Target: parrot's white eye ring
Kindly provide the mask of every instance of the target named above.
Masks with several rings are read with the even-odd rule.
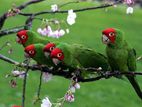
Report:
[[[29,54],[34,54],[35,53],[32,49],[31,51],[30,49]]]
[[[25,39],[26,38],[24,34],[23,36],[22,34],[21,39]]]
[[[51,51],[56,47],[50,47],[50,51]]]
[[[57,56],[57,57],[61,57],[62,55],[62,53],[58,53]]]
[[[109,35],[111,37],[115,35],[113,32],[110,32]]]

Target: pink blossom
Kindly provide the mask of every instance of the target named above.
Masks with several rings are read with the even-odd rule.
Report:
[[[64,97],[66,101],[70,102],[74,102],[75,99],[73,94],[69,91],[65,94],[65,96]]]
[[[48,34],[49,37],[58,38],[64,35],[65,33],[66,32],[62,29],[60,30],[56,30],[52,32],[50,32],[49,36]]]
[[[11,87],[14,88],[18,85],[17,84],[16,80],[13,80],[13,78],[10,82]]]
[[[134,4],[134,0],[124,0],[124,1],[127,5],[131,5]]]
[[[52,74],[48,73],[49,72],[44,72],[43,75],[43,77],[42,77],[45,83],[46,82],[47,82],[52,79]]]
[[[43,29],[39,28],[37,30],[38,33],[44,36],[49,35],[52,31],[51,27],[49,26],[47,26],[47,27]]]

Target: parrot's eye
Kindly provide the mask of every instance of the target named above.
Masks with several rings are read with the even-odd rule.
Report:
[[[50,51],[51,51],[56,47],[50,47]]]
[[[34,54],[35,53],[32,49],[31,51],[30,49],[29,54]]]
[[[57,56],[58,58],[62,56],[62,53],[58,53]]]
[[[111,33],[109,33],[110,38],[111,37],[115,35],[112,31]]]
[[[25,39],[26,38],[24,34],[23,36],[22,34],[21,39]]]

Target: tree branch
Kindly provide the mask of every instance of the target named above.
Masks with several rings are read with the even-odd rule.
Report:
[[[30,1],[25,3],[21,5],[16,7],[16,9],[22,10],[23,9],[32,4],[33,4],[44,1],[46,0],[30,0]],[[0,18],[0,30],[1,30],[4,24],[6,19],[8,18],[7,15],[8,12],[4,13]]]
[[[32,27],[32,23],[35,18],[36,20],[35,16],[42,15],[42,14],[46,14],[61,13],[66,13],[69,11],[67,10],[63,10],[54,12],[50,11],[43,11],[35,13],[19,13],[19,15],[28,16],[29,16],[25,22],[25,25],[24,26],[20,26],[9,29],[7,29],[0,31],[0,37],[4,36],[5,35],[12,34],[18,32],[19,30],[26,29],[30,29]],[[118,1],[110,4],[106,4],[99,6],[95,7],[91,7],[79,9],[74,10],[74,12],[79,12],[91,10],[106,8],[113,6],[117,4],[123,3],[122,2],[122,0],[120,0]],[[32,0],[19,6],[16,8],[21,10],[23,9],[29,5],[35,3],[37,3],[45,0]],[[3,25],[5,20],[7,19],[6,14],[8,13],[4,13],[4,15],[0,17],[0,29],[1,29]],[[63,5],[63,6],[67,4],[73,3],[75,2],[70,2]],[[77,1],[76,3],[78,3]]]
[[[29,68],[27,68],[25,73],[24,76],[25,74],[23,81],[23,90],[22,95],[23,93],[22,98],[22,107],[25,107],[25,100],[26,88],[27,79],[27,75]]]
[[[17,32],[25,28],[27,26],[25,25],[21,25],[23,26],[18,26],[13,28],[1,30],[0,33],[0,37],[3,37],[5,35],[12,34]]]
[[[33,20],[34,20],[34,16],[35,18],[34,14],[32,15],[26,20],[25,24],[25,28],[23,29],[31,29]]]
[[[119,0],[119,1],[109,4],[104,4],[100,6],[91,7],[79,9],[73,10],[75,12],[80,12],[84,11],[93,10],[105,8],[107,8],[115,5],[118,4],[122,3],[122,0]],[[35,13],[21,13],[20,11],[19,15],[28,16],[30,16],[34,14],[36,16],[44,14],[48,14],[59,13],[68,13],[68,10],[63,10],[59,11],[55,11],[57,12],[49,11],[43,11]]]
[[[100,76],[93,78],[87,79],[83,79],[79,78],[78,81],[79,82],[90,82],[99,80],[104,78],[107,79],[108,79],[115,76],[126,75],[132,75],[133,76],[138,75],[142,75],[142,72],[106,72],[106,73]]]
[[[27,68],[33,70],[31,71],[40,70],[41,72],[45,72],[52,73],[54,75],[63,76],[61,77],[69,78],[69,79],[73,77],[71,76],[73,76],[71,72],[68,72],[64,70],[60,71],[54,71],[54,70],[49,68],[45,66],[29,65],[22,63],[20,63],[5,56],[0,54],[0,59],[2,59],[2,60],[7,62],[11,64],[13,64],[19,67],[22,67]],[[96,78],[85,79],[80,76],[76,77],[78,78],[78,82],[87,82],[96,81],[104,78],[106,79],[110,78],[114,76],[125,75],[134,75],[132,76],[138,75],[142,75],[142,72],[131,72],[133,71],[129,72],[112,72],[108,71],[104,73],[100,76],[94,77]],[[83,68],[79,70],[88,70],[88,71],[92,70],[92,72],[95,71],[93,72],[98,72],[96,68]]]

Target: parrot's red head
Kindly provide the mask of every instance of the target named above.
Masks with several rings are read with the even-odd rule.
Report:
[[[21,106],[13,105],[15,106],[11,106],[14,107],[23,107]]]
[[[103,43],[107,44],[112,43],[114,43],[116,38],[116,30],[113,28],[108,28],[102,31],[103,38],[102,36],[102,39]]]
[[[17,42],[21,44],[25,44],[28,39],[27,30],[22,30],[18,32],[17,35],[18,39],[17,37]]]
[[[46,57],[50,57],[49,56],[51,52],[55,47],[56,45],[53,43],[49,43],[46,45],[45,46],[43,50]]]
[[[31,57],[31,58],[35,56],[36,52],[34,45],[33,44],[28,46],[27,46],[24,51],[25,51],[25,56],[27,57]]]
[[[57,65],[62,61],[64,60],[64,54],[62,50],[58,48],[54,48],[56,49],[53,49],[50,55],[54,64]]]

